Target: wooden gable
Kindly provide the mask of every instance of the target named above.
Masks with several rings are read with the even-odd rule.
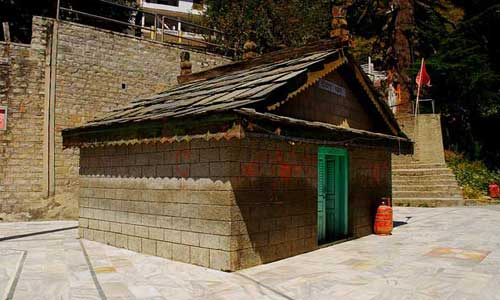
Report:
[[[312,121],[317,121],[350,128],[372,131],[386,132],[378,122],[383,122],[374,112],[367,100],[363,99],[363,92],[355,92],[355,87],[343,77],[340,70],[336,70],[322,78],[312,86],[307,89],[276,109],[274,113],[285,116]]]

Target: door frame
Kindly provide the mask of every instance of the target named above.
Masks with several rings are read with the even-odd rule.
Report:
[[[340,182],[336,186],[341,189],[341,195],[337,196],[342,198],[340,200],[343,204],[343,210],[340,214],[342,219],[342,231],[340,234],[347,238],[348,234],[348,230],[349,222],[348,218],[349,204],[349,161],[348,150],[344,148],[337,148],[322,146],[318,147],[318,158],[317,169],[318,175],[317,194],[317,202],[319,203],[321,195],[325,195],[324,189],[326,188],[325,179],[320,173],[322,168],[326,168],[326,160],[327,156],[333,156],[342,161],[343,170],[338,175],[340,178]],[[318,229],[317,239],[318,237],[318,244],[320,241],[320,233]],[[326,243],[333,242],[331,241],[323,241]],[[316,226],[319,226],[319,219]],[[318,214],[318,209],[316,211]]]

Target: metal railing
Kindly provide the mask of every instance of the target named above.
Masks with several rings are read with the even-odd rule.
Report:
[[[430,102],[431,104],[432,113],[435,114],[435,100],[433,99],[419,99],[419,103],[424,102]],[[410,102],[404,102],[406,103],[402,103],[391,105],[389,105],[389,106],[394,113],[396,113],[400,106],[403,106],[408,104]],[[415,114],[416,110],[416,101],[411,101],[411,113],[414,114]],[[419,105],[419,112],[418,112],[420,115],[420,109],[421,107]]]
[[[58,2],[57,13],[57,19],[63,19],[72,14],[76,16],[81,16],[125,26],[130,29],[140,30],[142,38],[145,38],[149,33],[149,39],[168,44],[182,45],[196,48],[199,50],[204,50],[221,54],[228,56],[234,56],[241,51],[232,47],[228,47],[222,43],[216,41],[225,41],[225,33],[217,29],[213,29],[177,18],[157,13],[149,12],[141,9],[119,4],[106,0],[96,0],[118,8],[129,10],[136,17],[141,13],[144,17],[148,16],[153,17],[153,24],[151,27],[145,26],[141,20],[141,26],[135,22],[119,20],[86,12],[63,6]],[[190,28],[194,30],[183,31],[182,28]],[[171,26],[172,22],[178,26]]]
[[[420,99],[419,98],[418,103],[425,102],[431,102],[432,112],[434,115],[435,113],[435,103],[434,99]],[[420,105],[416,105],[418,104],[414,101],[414,112],[417,112],[415,113],[420,114]],[[419,109],[418,110],[418,111],[415,110]]]

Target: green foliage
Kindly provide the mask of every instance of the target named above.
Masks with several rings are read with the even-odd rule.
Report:
[[[356,44],[362,49],[355,49],[354,53],[359,61],[365,61],[369,54],[379,69],[387,69],[394,65],[394,51],[410,52],[414,63],[410,70],[406,70],[411,76],[411,83],[416,90],[414,79],[420,66],[420,58],[426,58],[427,68],[432,80],[432,87],[423,89],[423,97],[435,99],[438,111],[442,113],[445,144],[447,148],[463,152],[472,160],[482,159],[490,167],[500,167],[500,139],[495,137],[500,126],[500,40],[497,32],[500,27],[500,5],[497,0],[441,0],[437,1],[427,0],[414,1],[414,23],[408,24],[404,31],[411,41],[409,49],[393,49],[394,19],[399,12],[397,8],[390,15],[390,4],[397,1],[361,1],[350,8],[349,27],[355,35]]]
[[[12,42],[30,43],[31,38],[32,16],[42,16],[55,18],[57,7],[57,1],[53,0],[39,0],[35,1],[29,0],[0,0],[0,23],[5,21],[9,22]],[[127,22],[131,21],[133,14],[129,9],[117,7],[97,0],[61,0],[61,6],[74,9],[93,14]],[[127,30],[129,26],[112,23],[108,21],[98,20],[94,18],[85,17],[74,14],[67,13],[63,13],[63,17],[68,20],[75,21],[85,24],[115,31],[123,31]],[[134,7],[138,5],[136,0],[115,0],[111,2]],[[2,30],[0,27],[0,37],[4,38]]]
[[[463,195],[465,199],[480,199],[484,196],[484,192],[481,190],[467,185],[463,187],[462,192],[463,190]]]
[[[261,53],[275,50],[290,46],[300,46],[312,41],[328,36],[330,27],[330,0],[243,0],[239,1],[225,0],[207,0],[207,14],[206,25],[223,31],[228,35],[224,41],[227,46],[241,49],[251,31],[255,32],[256,42]]]
[[[97,0],[61,0],[61,6],[88,13],[124,22],[130,23],[133,19],[134,14],[131,10]],[[124,32],[130,29],[130,26],[119,24],[112,22],[82,15],[69,13],[66,12],[61,15],[63,19],[73,21],[84,24],[110,30]],[[138,7],[137,1],[133,0],[111,0],[110,2],[131,7]]]
[[[51,0],[39,0],[35,1],[27,0],[0,0],[0,23],[5,22],[9,23],[11,38],[12,42],[23,43],[30,43],[31,38],[32,16],[34,15],[55,17],[56,5],[55,7],[56,2]],[[3,29],[0,27],[0,39],[3,39]]]
[[[480,14],[462,22],[453,33],[443,38],[438,51],[428,62],[428,67],[433,83],[431,93],[443,114],[446,144],[450,147],[466,153],[473,160],[481,159],[491,166],[500,166],[500,154],[497,149],[500,145],[500,141],[494,137],[494,132],[485,129],[489,128],[493,130],[500,128],[500,44],[495,31],[500,25],[500,4],[487,9]]]
[[[448,166],[452,169],[456,176],[459,184],[463,189],[465,198],[476,199],[483,195],[487,194],[490,181],[500,182],[500,174],[499,170],[494,171],[488,169],[484,163],[480,161],[471,161],[465,158],[463,154],[455,153],[456,152],[446,151],[445,154]]]

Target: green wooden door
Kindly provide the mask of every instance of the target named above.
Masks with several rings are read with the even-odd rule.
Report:
[[[318,239],[319,243],[327,243],[347,236],[347,192],[348,188],[347,175],[348,170],[347,159],[347,151],[343,149],[320,147],[318,155]]]
[[[326,181],[326,161],[324,156],[318,155],[318,200],[317,205],[318,203],[317,212],[318,240],[321,242],[326,239],[326,191],[325,187],[322,183]]]
[[[325,173],[326,175],[325,182],[325,236],[326,240],[332,240],[334,237],[334,232],[336,227],[337,227],[335,223],[337,219],[336,216],[336,204],[338,196],[336,192],[337,192],[336,179],[338,164],[337,157],[333,156],[327,156],[325,160]]]

